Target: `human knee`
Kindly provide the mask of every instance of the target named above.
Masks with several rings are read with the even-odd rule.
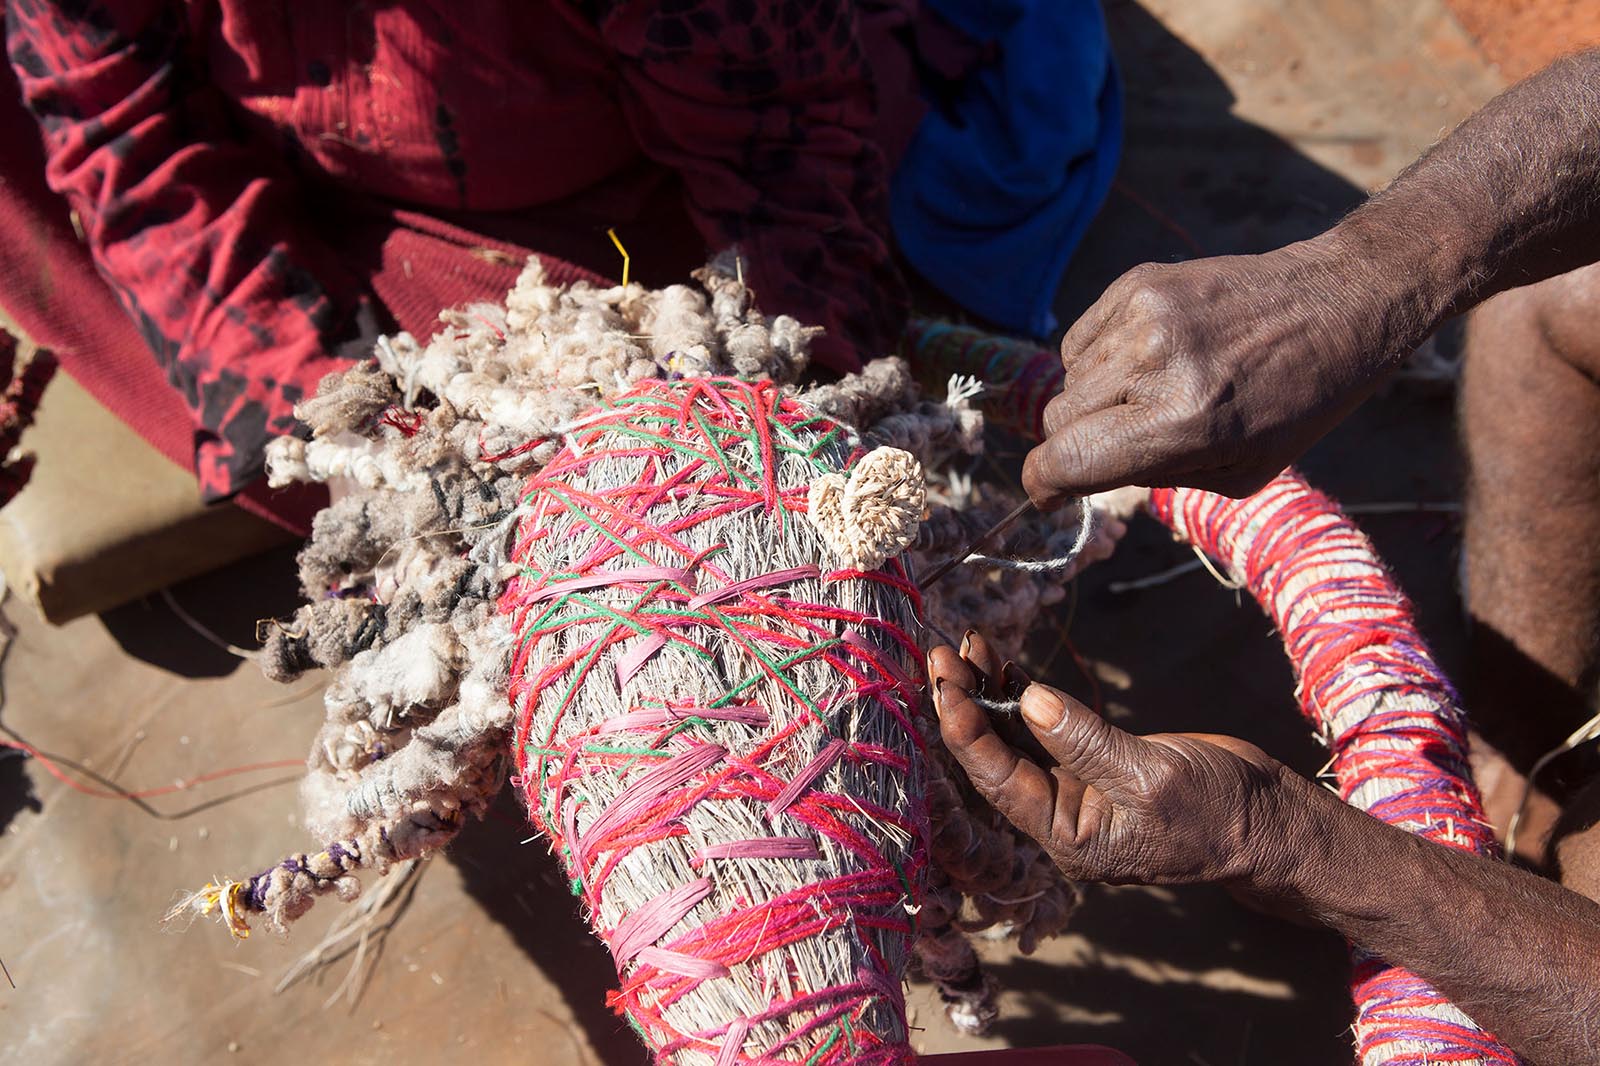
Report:
[[[1528,286],[1506,291],[1480,306],[1473,314],[1468,337],[1481,343],[1469,344],[1469,359],[1485,353],[1503,365],[1514,362],[1519,373],[1537,373],[1541,365],[1556,372],[1563,363],[1592,381],[1600,384],[1600,263]]]
[[[1549,849],[1554,875],[1565,887],[1600,902],[1600,780],[1596,780],[1576,795],[1568,804],[1551,835]]]

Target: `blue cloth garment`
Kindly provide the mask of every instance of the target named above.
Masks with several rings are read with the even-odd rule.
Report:
[[[914,267],[933,284],[970,311],[1008,330],[1043,337],[1056,329],[1051,304],[1071,255],[1112,183],[1121,147],[1121,93],[1099,0],[921,0],[927,6],[975,41],[991,47],[996,57],[970,73],[951,102],[933,103],[894,175],[890,212],[896,240]]]

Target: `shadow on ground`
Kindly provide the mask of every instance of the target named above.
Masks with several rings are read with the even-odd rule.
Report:
[[[23,769],[26,759],[22,753],[10,750],[0,750],[0,832],[4,832],[14,818],[23,811],[40,812],[43,805],[37,796],[27,775]]]
[[[635,1034],[606,1005],[607,994],[616,987],[616,970],[608,951],[583,922],[578,901],[544,839],[526,840],[534,833],[513,788],[502,789],[487,819],[466,826],[445,854],[460,872],[465,889],[513,935],[518,945],[541,971],[558,983],[562,995],[593,1049],[607,1066],[647,1066],[649,1058]]]
[[[1119,275],[1139,263],[1171,261],[1208,255],[1260,252],[1314,235],[1361,201],[1364,192],[1311,159],[1282,137],[1234,115],[1235,95],[1209,63],[1134,0],[1110,0],[1104,6],[1125,89],[1124,159],[1108,199],[1075,255],[1057,299],[1056,311],[1065,327]]]
[[[303,603],[295,573],[294,557],[298,546],[285,546],[181,583],[167,590],[100,614],[100,622],[127,655],[188,678],[226,677],[245,661],[225,647],[226,643],[245,650],[257,647],[256,630],[259,619],[288,617]]]

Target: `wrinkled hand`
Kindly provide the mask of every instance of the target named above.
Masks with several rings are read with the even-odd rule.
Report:
[[[1036,839],[1069,878],[1118,884],[1226,883],[1252,890],[1271,887],[1290,858],[1296,792],[1293,774],[1251,744],[1229,737],[1197,734],[1132,735],[1108,723],[1070,697],[1045,685],[1024,683],[1014,666],[997,670],[992,650],[980,636],[969,633],[961,653],[943,646],[930,653],[929,664],[943,740],[977,789],[1016,827]],[[971,694],[998,700],[1005,684],[1021,690],[1022,724],[1003,723],[1000,730],[1028,732],[1026,740],[1003,738]]]
[[[1022,480],[1031,498],[1048,511],[1072,496],[1129,485],[1198,487],[1240,497],[1261,488],[1370,394],[1381,375],[1424,339],[1430,326],[1395,271],[1374,268],[1371,257],[1350,251],[1333,230],[1321,237],[1262,255],[1221,257],[1167,265],[1145,264],[1123,276],[1075,323],[1063,339],[1064,389],[1045,411],[1046,441],[1028,455]]]

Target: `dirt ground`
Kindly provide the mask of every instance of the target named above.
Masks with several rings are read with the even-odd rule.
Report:
[[[287,943],[264,934],[235,945],[216,927],[164,934],[156,921],[178,889],[257,868],[305,842],[297,829],[292,769],[265,769],[134,804],[78,796],[22,758],[0,758],[0,953],[17,987],[0,986],[0,1058],[20,1063],[370,1062],[532,1061],[550,1066],[642,1065],[645,1055],[603,1003],[614,974],[602,948],[586,933],[554,865],[509,798],[412,884],[409,909],[368,951],[369,985],[353,1003],[337,994],[351,959],[277,994],[273,988],[293,959],[314,946],[337,908],[323,903]],[[1136,262],[1265,249],[1322,229],[1500,87],[1537,50],[1491,16],[1529,3],[1453,0],[1461,21],[1439,0],[1109,0],[1106,7],[1127,88],[1127,151],[1117,187],[1063,287],[1059,311],[1067,322],[1119,273]],[[954,1035],[923,985],[911,996],[923,1051],[1088,1042],[1120,1048],[1146,1066],[1349,1062],[1345,950],[1333,935],[1289,926],[1239,908],[1220,891],[1203,890],[1090,889],[1070,932],[1026,959],[1000,943],[982,949],[1007,990],[996,1031],[984,1040]],[[183,624],[158,597],[54,630],[8,608],[19,629],[4,663],[4,723],[41,746],[133,787],[161,785],[219,767],[300,759],[320,717],[316,686],[281,690]],[[1183,561],[1172,541],[1145,524],[1112,561],[1083,578],[1072,616],[1044,620],[1033,671],[1083,693],[1089,685],[1063,653],[1065,632],[1090,664],[1110,715],[1136,731],[1197,728],[1243,734],[1310,775],[1325,759],[1297,718],[1288,667],[1263,615],[1198,573],[1140,593],[1116,594],[1112,585]],[[1456,500],[1459,487],[1449,397],[1397,390],[1375,399],[1306,459],[1309,476],[1348,503]],[[1421,624],[1450,666],[1461,644],[1454,580],[1458,531],[1447,514],[1368,518],[1366,526],[1419,605]],[[177,587],[171,596],[206,626],[234,643],[249,643],[254,619],[293,609],[292,555],[283,551]]]
[[[1507,80],[1517,80],[1542,67],[1560,55],[1600,44],[1600,6],[1589,0],[1450,0],[1450,6],[1462,24],[1478,43],[1484,54]]]

